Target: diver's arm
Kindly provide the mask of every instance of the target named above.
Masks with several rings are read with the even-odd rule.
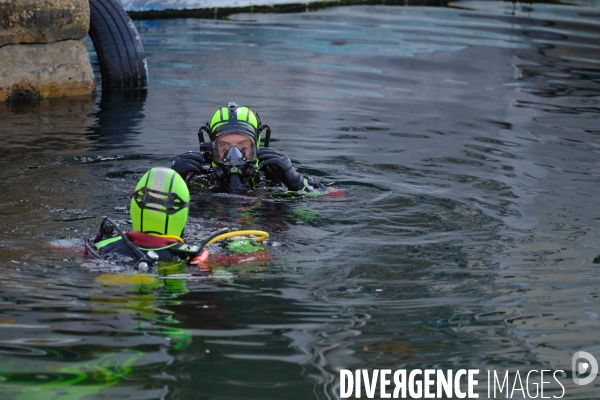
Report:
[[[259,170],[264,171],[269,175],[273,175],[278,180],[286,186],[290,191],[307,191],[309,192],[321,190],[325,190],[324,186],[316,181],[311,176],[302,176],[293,166],[290,159],[284,154],[276,150],[268,148],[260,148],[257,153],[259,161]]]
[[[175,170],[183,179],[187,181],[191,175],[205,173],[208,168],[208,164],[204,156],[201,152],[191,151],[176,156],[171,165],[171,169]]]

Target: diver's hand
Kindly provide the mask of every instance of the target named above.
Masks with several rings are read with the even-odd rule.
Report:
[[[203,165],[206,165],[207,163],[202,153],[193,151],[189,151],[187,152],[176,156],[172,163],[171,168],[177,172],[185,180],[190,173],[204,173]]]
[[[304,185],[306,190],[310,192],[317,191],[325,191],[326,187],[322,184],[310,176],[306,176],[304,179]]]
[[[267,167],[276,174],[276,176],[289,190],[294,191],[303,190],[305,186],[303,177],[299,174],[293,166],[290,159],[284,154],[275,150],[267,148],[260,148],[257,152],[257,156],[260,163],[258,168],[261,169]]]

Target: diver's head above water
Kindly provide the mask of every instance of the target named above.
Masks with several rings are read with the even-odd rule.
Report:
[[[286,186],[289,191],[322,191],[326,188],[310,177],[304,177],[294,168],[288,156],[276,150],[269,148],[271,130],[269,126],[262,124],[258,114],[246,107],[231,102],[226,106],[219,107],[206,124],[200,127],[198,134],[200,151],[189,151],[178,156],[173,160],[171,168],[177,171],[187,182],[196,174],[204,174],[206,180],[201,186],[212,186],[220,188],[227,185],[227,190],[234,192],[255,187],[260,182]],[[261,132],[265,132],[264,143],[261,143]],[[209,140],[205,142],[205,133]]]
[[[213,164],[213,170],[217,179],[229,183],[229,189],[236,191],[251,185],[251,178],[255,178],[257,167],[258,131],[261,125],[259,116],[247,107],[238,105],[233,101],[226,106],[220,107],[213,115],[207,125],[208,134],[212,143],[209,154]]]

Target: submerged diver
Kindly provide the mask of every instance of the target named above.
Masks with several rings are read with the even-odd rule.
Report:
[[[124,233],[110,218],[104,218],[99,231],[93,241],[86,242],[86,250],[97,258],[104,258],[111,255],[133,259],[136,267],[150,267],[160,260],[192,261],[192,263],[199,263],[207,260],[209,254],[203,247],[217,241],[237,236],[258,235],[257,241],[262,241],[269,236],[267,232],[250,230],[228,232],[227,228],[216,231],[197,245],[183,243],[182,235],[188,220],[190,195],[188,187],[181,176],[172,169],[157,167],[147,171],[137,184],[130,205],[130,213],[133,231]]]
[[[287,156],[279,151],[268,148],[271,134],[270,127],[262,124],[259,116],[247,107],[232,102],[226,107],[220,107],[209,121],[201,127],[198,133],[201,151],[189,151],[179,155],[173,160],[171,168],[179,173],[188,183],[194,174],[203,174],[205,182],[210,185],[227,188],[232,191],[255,188],[260,182],[282,184],[290,191],[324,191],[325,187],[310,176],[303,176],[298,173]],[[266,132],[264,147],[260,143],[262,131]],[[204,132],[208,134],[210,142],[204,142]]]
[[[153,168],[146,172],[137,185],[130,204],[130,214],[133,232],[123,233],[116,224],[107,218],[103,220],[99,231],[93,241],[93,247],[88,243],[88,251],[95,252],[101,256],[116,255],[132,258],[138,262],[153,263],[159,259],[181,259],[186,260],[190,258],[189,246],[182,245],[181,236],[188,220],[190,195],[187,186],[181,177],[171,169],[163,168]]]

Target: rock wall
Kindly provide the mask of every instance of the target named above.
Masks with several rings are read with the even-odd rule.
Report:
[[[89,30],[90,13],[89,0],[0,0],[0,101],[22,98],[56,97],[90,95],[95,89],[94,77],[89,58],[85,37]]]

